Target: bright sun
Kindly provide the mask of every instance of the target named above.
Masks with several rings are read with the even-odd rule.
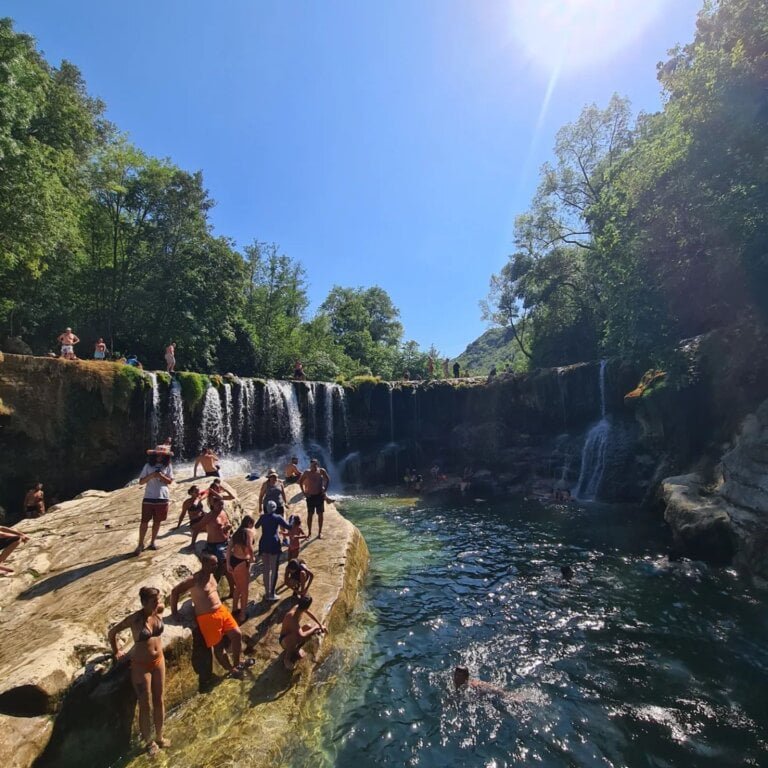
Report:
[[[612,58],[639,37],[671,0],[511,0],[514,33],[525,51],[538,65],[551,73],[565,74],[571,71],[584,69]]]

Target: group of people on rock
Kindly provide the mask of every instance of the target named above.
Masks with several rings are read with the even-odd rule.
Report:
[[[276,602],[279,562],[284,546],[288,557],[282,586],[291,591],[295,602],[283,617],[279,637],[284,666],[290,670],[305,654],[302,647],[312,636],[327,633],[327,629],[311,612],[312,597],[308,594],[315,576],[300,556],[302,543],[311,537],[315,514],[318,522],[318,538],[322,538],[323,519],[330,477],[314,458],[306,471],[301,471],[295,456],[286,467],[284,485],[273,468],[268,471],[259,495],[257,517],[245,513],[235,529],[224,506],[227,501],[239,503],[235,495],[222,484],[217,456],[207,446],[195,462],[194,476],[199,466],[213,479],[207,489],[197,484],[190,486],[175,528],[189,522],[193,550],[201,533],[207,538],[199,554],[200,570],[175,586],[170,595],[171,615],[179,621],[179,599],[189,593],[201,639],[230,676],[241,679],[254,659],[243,659],[243,641],[240,626],[247,618],[251,566],[259,557],[262,561],[266,603]],[[109,643],[116,660],[123,656],[116,639],[122,631],[130,628],[135,646],[131,655],[131,678],[138,698],[140,731],[148,752],[153,755],[170,744],[163,732],[165,663],[162,644],[164,606],[158,589],[144,586],[139,592],[141,607],[109,630]],[[138,481],[144,487],[138,545],[133,554],[140,555],[151,524],[149,549],[157,549],[157,536],[170,508],[170,487],[174,481],[170,441],[147,452],[147,460]],[[285,515],[289,507],[284,486],[296,483],[305,495],[308,520],[307,533],[298,514]],[[229,582],[232,612],[218,593],[221,577]],[[257,543],[257,529],[262,532]]]

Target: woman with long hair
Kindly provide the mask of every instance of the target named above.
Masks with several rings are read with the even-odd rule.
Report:
[[[255,521],[253,517],[245,514],[239,527],[229,540],[226,557],[227,569],[231,573],[234,582],[232,611],[238,621],[242,624],[246,619],[246,613],[248,602],[250,575],[250,565],[254,558],[255,530]]]
[[[170,742],[163,737],[165,710],[164,704],[165,664],[161,635],[164,629],[162,618],[164,607],[160,601],[159,589],[152,587],[142,587],[139,592],[141,609],[128,616],[109,630],[108,637],[114,658],[119,661],[126,653],[117,647],[117,635],[127,629],[131,630],[134,643],[131,654],[131,680],[137,696],[139,711],[139,727],[147,752],[153,757],[160,749],[170,746]],[[154,714],[155,740],[152,739],[151,722]]]

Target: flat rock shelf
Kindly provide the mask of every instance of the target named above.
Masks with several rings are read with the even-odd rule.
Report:
[[[189,549],[190,537],[188,526],[173,530],[192,478],[173,485],[171,511],[158,539],[159,549],[134,556],[143,490],[135,485],[111,492],[89,491],[52,509],[42,518],[23,521],[17,526],[31,537],[29,542],[15,551],[8,564],[16,570],[14,577],[0,579],[0,761],[6,768],[113,764],[117,758],[140,766],[145,758],[131,751],[131,738],[136,732],[136,709],[126,663],[113,664],[106,637],[110,626],[139,607],[138,590],[145,585],[158,587],[166,604],[164,643],[167,664],[166,709],[184,708],[184,724],[171,716],[166,730],[175,745],[167,757],[172,765],[207,765],[219,737],[224,757],[228,732],[246,718],[250,738],[278,754],[285,734],[309,693],[314,671],[332,649],[334,633],[342,628],[355,603],[368,565],[368,550],[358,530],[328,504],[323,538],[306,541],[301,552],[315,574],[312,612],[329,625],[330,634],[318,644],[313,639],[307,659],[291,673],[283,669],[277,635],[282,617],[293,602],[286,592],[273,607],[258,603],[264,592],[261,578],[252,579],[248,619],[242,626],[246,650],[257,662],[244,681],[221,679],[222,670],[215,668],[213,682],[201,682],[206,662],[193,639],[194,618],[188,596],[180,607],[181,621],[176,623],[169,615],[168,600],[172,587],[199,567],[196,555]],[[255,514],[261,481],[228,478],[225,482],[238,496],[234,515]],[[206,721],[207,763],[196,763],[194,735],[204,728],[196,713]],[[296,512],[306,518],[303,496],[288,487],[289,514]],[[127,634],[120,641],[130,644]]]

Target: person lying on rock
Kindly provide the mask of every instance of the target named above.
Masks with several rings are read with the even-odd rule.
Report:
[[[207,648],[211,649],[220,665],[229,672],[231,676],[241,678],[245,668],[253,664],[252,658],[241,664],[241,655],[242,639],[240,630],[233,616],[221,601],[218,591],[215,575],[218,565],[216,556],[204,553],[201,557],[201,569],[190,577],[173,588],[171,595],[171,609],[173,618],[179,620],[178,607],[179,598],[189,591],[193,604],[197,624]],[[229,642],[231,660],[223,646],[225,637]]]
[[[169,747],[171,742],[163,737],[165,710],[164,703],[165,663],[161,636],[164,630],[162,615],[164,607],[160,601],[159,589],[152,587],[142,587],[138,593],[142,608],[128,616],[109,630],[108,638],[114,658],[118,661],[127,654],[117,647],[117,635],[127,629],[131,630],[134,643],[131,654],[131,680],[137,697],[139,710],[139,729],[149,756],[155,756],[161,748]],[[155,739],[151,740],[151,714],[154,714]]]
[[[0,577],[9,576],[14,573],[14,569],[3,565],[2,564],[19,545],[28,541],[29,537],[25,534],[13,528],[0,526]]]
[[[308,569],[303,559],[292,558],[286,565],[284,576],[284,585],[293,591],[293,597],[302,597],[306,595],[314,577],[313,573]]]
[[[225,510],[223,500],[219,498],[213,498],[211,511],[206,514],[200,524],[205,530],[207,537],[204,552],[215,557],[217,561],[217,568],[215,574],[217,580],[224,576],[228,581],[231,596],[235,588],[233,577],[227,566],[227,549],[232,530],[232,524]]]
[[[298,599],[298,603],[289,610],[283,620],[279,637],[279,642],[284,651],[283,662],[286,669],[291,670],[299,660],[306,655],[302,647],[310,638],[316,635],[326,634],[328,629],[308,610],[312,603],[311,596],[306,595]],[[300,624],[305,614],[315,622],[315,626],[308,624]]]

